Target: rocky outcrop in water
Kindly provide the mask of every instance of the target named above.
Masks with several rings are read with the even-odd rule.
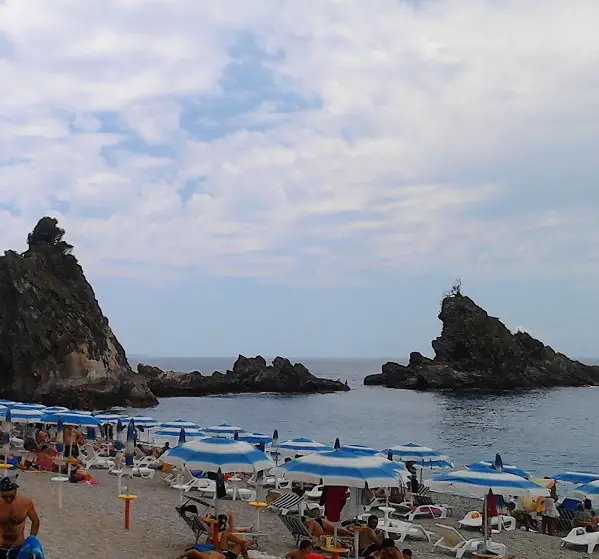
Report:
[[[350,390],[346,384],[334,380],[318,378],[311,374],[305,366],[300,363],[291,364],[290,360],[277,356],[269,366],[262,356],[248,358],[240,355],[233,365],[233,370],[229,370],[225,373],[215,372],[211,376],[203,375],[197,371],[185,373],[175,372],[166,372],[156,367],[139,364],[138,371],[147,381],[153,393],[160,397],[187,396],[200,396],[217,394],[270,392],[283,393],[323,393]]]
[[[97,409],[115,406],[150,406],[158,403],[145,379],[131,369],[124,350],[113,333],[77,260],[71,253],[73,247],[63,240],[64,231],[58,227],[55,218],[42,218],[28,238],[29,249],[23,254],[8,250],[0,259],[0,397],[23,401],[35,401],[51,405],[61,405],[78,409]]]
[[[412,353],[407,366],[392,362],[383,365],[382,373],[365,377],[364,384],[421,390],[440,389],[456,390],[479,389],[494,391],[545,387],[599,385],[599,367],[587,365],[569,358],[523,332],[512,333],[499,319],[490,316],[470,298],[458,292],[444,298],[439,318],[443,324],[441,336],[432,342],[435,355],[434,359],[427,358],[418,353]]]

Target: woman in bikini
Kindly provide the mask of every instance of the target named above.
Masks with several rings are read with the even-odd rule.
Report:
[[[226,515],[219,515],[218,520],[219,520],[220,544],[223,553],[227,559],[236,559],[240,553],[244,559],[249,559],[248,554],[249,547],[257,543],[257,539],[246,540],[241,533],[248,531],[248,528],[239,528],[235,526],[234,514],[232,510],[228,510]]]

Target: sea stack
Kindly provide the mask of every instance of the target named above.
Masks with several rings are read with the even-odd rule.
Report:
[[[76,258],[72,253],[73,247],[63,240],[65,232],[59,228],[56,218],[43,217],[28,237],[28,250],[22,254],[9,250],[0,259],[0,397],[23,401],[33,401],[79,409],[100,409],[115,406],[132,406],[143,407],[155,405],[158,401],[149,388],[145,379],[131,369],[124,350],[114,335]]]
[[[454,390],[478,389],[490,391],[502,391],[548,387],[599,385],[599,367],[586,365],[578,361],[572,360],[524,332],[512,333],[499,319],[490,316],[469,297],[462,295],[459,287],[443,299],[439,319],[443,322],[442,334],[431,343],[436,356],[432,360],[416,352],[412,353],[407,367],[391,361],[383,365],[381,374],[367,376],[363,383],[367,385],[382,385],[387,387],[423,390]]]
[[[250,357],[239,355],[233,366],[233,370],[229,370],[225,373],[215,372],[211,375],[203,375],[197,371],[185,373],[166,372],[156,367],[138,364],[138,373],[144,376],[153,392],[159,397],[184,396],[200,396],[216,394],[272,392],[279,393],[326,393],[351,390],[348,385],[336,380],[317,378],[301,363],[292,363],[286,358],[276,357],[270,365],[262,356]]]

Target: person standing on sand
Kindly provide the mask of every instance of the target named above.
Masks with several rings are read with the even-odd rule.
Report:
[[[69,426],[64,429],[64,458],[71,457],[78,458],[79,454],[79,444],[84,444],[84,438],[81,432],[77,429]]]
[[[0,559],[16,559],[25,539],[25,524],[28,517],[31,523],[31,536],[38,536],[40,522],[33,501],[27,497],[17,494],[18,484],[11,477],[5,477],[0,480]]]
[[[542,533],[554,536],[556,535],[556,518],[559,518],[559,513],[556,507],[557,495],[555,483],[550,489],[550,496],[543,499],[544,509],[542,513]]]

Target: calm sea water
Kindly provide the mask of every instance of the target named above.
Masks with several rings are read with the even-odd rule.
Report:
[[[343,443],[359,443],[381,448],[413,441],[437,449],[451,456],[458,467],[477,460],[491,459],[500,451],[505,462],[528,469],[539,475],[547,475],[570,469],[597,471],[599,467],[599,446],[595,444],[594,434],[599,432],[599,416],[596,412],[599,399],[599,388],[577,388],[529,391],[511,395],[458,395],[427,393],[363,386],[362,381],[367,374],[378,372],[386,359],[305,359],[300,359],[314,374],[348,381],[352,392],[322,395],[290,396],[267,394],[218,396],[195,398],[166,398],[147,413],[160,420],[183,418],[208,426],[224,422],[238,425],[248,430],[270,434],[276,427],[282,440],[303,435],[329,444],[338,436]],[[233,358],[142,358],[144,363],[179,371],[200,370],[205,374],[232,367]]]

